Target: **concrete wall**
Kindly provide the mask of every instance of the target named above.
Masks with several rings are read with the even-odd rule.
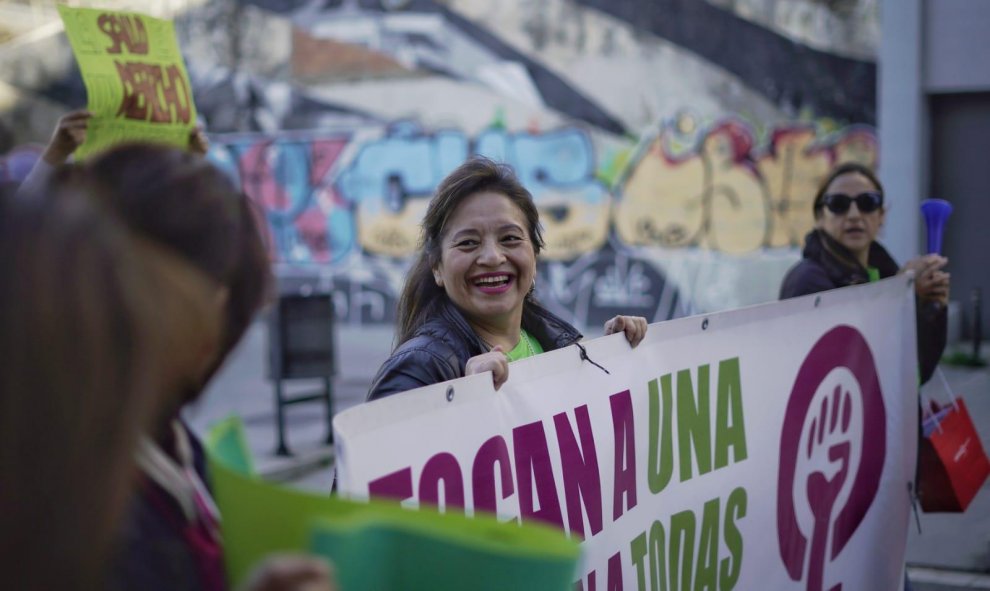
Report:
[[[956,208],[948,223],[943,251],[950,259],[953,287],[952,298],[962,304],[963,335],[969,337],[972,318],[969,300],[972,288],[990,289],[990,274],[981,254],[990,251],[990,237],[982,227],[988,214],[986,193],[990,186],[986,163],[990,133],[990,46],[985,40],[990,21],[990,3],[979,0],[886,0],[883,5],[883,31],[881,49],[879,124],[880,143],[885,147],[880,172],[893,206],[888,216],[883,238],[900,261],[924,251],[924,228],[918,210],[921,200],[932,195],[950,200]],[[985,336],[990,325],[984,313],[982,332]]]
[[[931,97],[932,142],[930,196],[951,200],[955,209],[946,226],[943,252],[949,257],[952,276],[952,298],[959,301],[962,307],[963,335],[971,339],[973,332],[973,289],[980,289],[985,303],[990,296],[990,266],[987,256],[990,251],[990,233],[987,228],[990,217],[990,167],[987,162],[990,151],[990,90],[985,92],[935,95]],[[987,312],[983,312],[982,335],[990,335]]]
[[[990,69],[986,61],[990,54],[990,46],[987,42],[987,32],[990,28],[990,4],[982,0],[926,0],[923,11],[924,33],[924,90],[929,93],[961,92],[985,90],[990,87]]]

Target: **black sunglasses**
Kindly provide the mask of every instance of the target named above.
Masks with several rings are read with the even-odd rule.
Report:
[[[838,215],[845,214],[850,209],[852,202],[855,202],[858,209],[861,213],[871,213],[881,208],[883,204],[883,194],[875,191],[870,191],[861,193],[853,197],[843,193],[833,193],[824,195],[822,199],[823,206],[827,208],[833,213]]]

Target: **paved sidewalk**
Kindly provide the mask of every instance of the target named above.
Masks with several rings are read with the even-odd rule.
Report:
[[[333,447],[326,444],[327,428],[323,402],[313,402],[291,405],[286,408],[286,440],[292,457],[275,456],[276,441],[274,391],[271,383],[267,378],[267,326],[260,322],[253,325],[242,342],[201,400],[185,414],[194,430],[203,433],[214,423],[232,414],[241,416],[245,424],[249,444],[259,473],[269,479],[293,482],[300,487],[315,490],[330,490]],[[339,327],[335,339],[339,374],[333,381],[334,412],[339,412],[364,401],[372,378],[391,350],[393,330],[391,326]],[[287,394],[319,387],[319,380],[293,380],[285,383]]]
[[[329,491],[332,476],[333,447],[325,444],[326,428],[322,403],[295,404],[287,409],[287,441],[294,455],[288,458],[275,456],[274,397],[270,382],[265,378],[267,347],[265,325],[258,323],[250,331],[203,399],[187,415],[193,428],[202,432],[212,423],[233,413],[239,414],[245,421],[249,443],[260,473],[270,479],[287,482],[296,487],[314,491]],[[913,517],[908,541],[907,560],[914,591],[945,591],[959,589],[990,589],[990,538],[990,485],[988,481],[965,514],[920,514],[921,534],[917,529]],[[336,338],[339,374],[335,381],[335,411],[339,412],[363,401],[373,376],[390,351],[393,333],[392,326],[339,326]],[[946,367],[943,371],[953,391],[963,394],[986,449],[990,449],[990,370]],[[924,388],[927,395],[942,396],[944,389],[937,378]],[[292,388],[306,387],[304,382]]]
[[[916,524],[912,523],[908,542],[907,559],[909,564],[981,572],[990,572],[990,489],[989,478],[964,514],[920,514],[920,534]],[[990,451],[990,368],[975,369],[943,366],[942,369],[953,392],[963,396],[985,449]],[[923,393],[938,399],[948,399],[943,386],[936,375],[924,388]],[[990,584],[985,579],[983,588],[990,589]]]
[[[916,566],[908,566],[908,576],[911,583],[911,591],[947,591],[985,589],[990,589],[990,575],[963,571]]]

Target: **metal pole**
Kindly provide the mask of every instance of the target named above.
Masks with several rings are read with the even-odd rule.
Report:
[[[973,316],[972,335],[973,339],[972,358],[974,362],[980,362],[980,352],[982,337],[981,300],[981,289],[978,287],[972,290],[971,296],[973,307]]]

